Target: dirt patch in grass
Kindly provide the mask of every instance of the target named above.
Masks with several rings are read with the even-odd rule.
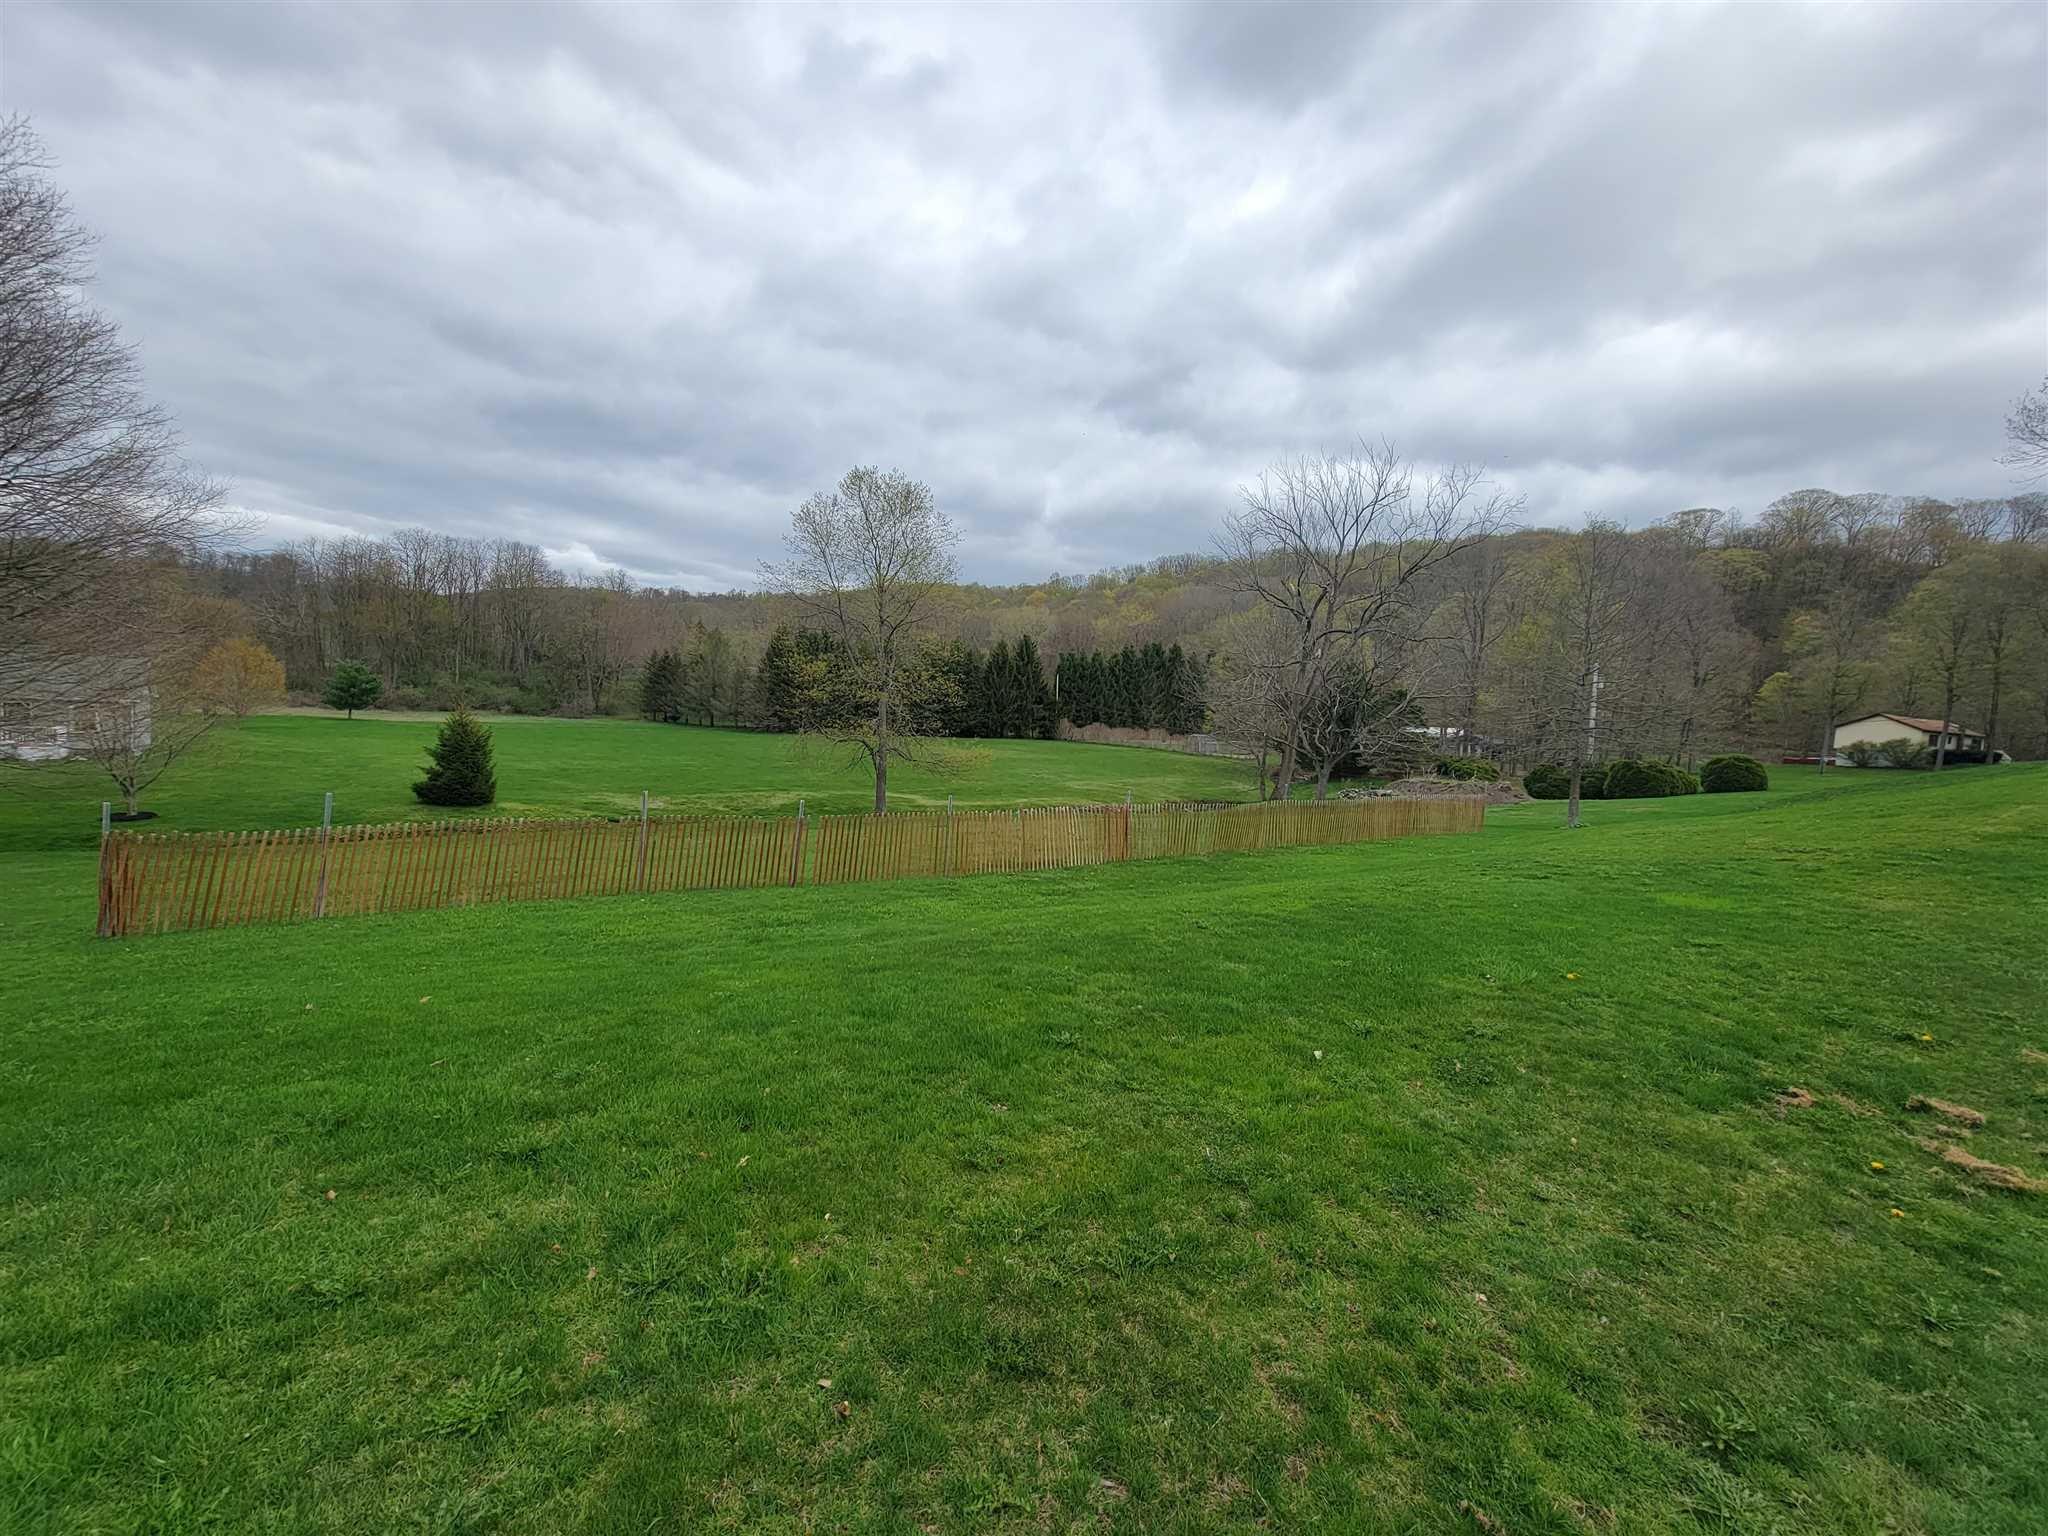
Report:
[[[2048,1065],[2048,1054],[2031,1047],[2023,1047],[2019,1053],[2022,1061],[2038,1065]]]
[[[1983,1113],[1967,1106],[1928,1096],[1914,1095],[1907,1100],[1906,1107],[1909,1111],[1929,1112],[1939,1115],[1959,1126],[1972,1130],[1982,1128],[1987,1121]]]
[[[2038,1193],[2048,1189],[2048,1183],[2028,1175],[2017,1169],[1978,1158],[1961,1147],[1922,1139],[1918,1143],[1922,1149],[1934,1154],[1944,1162],[1964,1172],[1974,1179],[1993,1186],[2018,1192]]]
[[[1808,1090],[1798,1087],[1789,1087],[1777,1093],[1775,1097],[1777,1112],[1781,1118],[1790,1110],[1811,1108],[1818,1102],[1815,1096]]]

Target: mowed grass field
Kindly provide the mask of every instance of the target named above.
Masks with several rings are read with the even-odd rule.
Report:
[[[871,810],[872,778],[843,754],[773,734],[638,722],[490,716],[500,794],[496,805],[475,813],[421,805],[410,792],[438,730],[437,718],[258,715],[208,736],[143,797],[143,808],[160,813],[145,831],[232,830],[319,825],[323,792],[334,791],[336,822],[353,823],[470,815],[636,815],[643,789],[656,809],[681,814],[790,815],[802,797],[813,814]],[[956,764],[942,771],[892,764],[890,806],[898,811],[943,808],[950,794],[962,808],[1137,801],[1253,798],[1252,771],[1242,762],[1149,749],[1008,739],[943,745]],[[119,798],[105,775],[85,765],[39,766],[16,794],[0,788],[0,850],[95,845],[101,801]]]
[[[2048,1522],[2048,1195],[1991,1188],[1921,1142],[2048,1177],[2048,771],[2019,767],[1926,775],[1779,775],[1771,794],[1593,805],[1575,834],[1553,804],[1492,812],[1483,835],[1011,877],[538,904],[106,943],[91,939],[91,862],[42,811],[16,808],[0,881],[0,1530],[990,1531],[2032,1532]],[[1917,1094],[1969,1105],[1986,1121],[1965,1138],[1904,1107]],[[240,789],[194,787],[184,817],[241,826]]]

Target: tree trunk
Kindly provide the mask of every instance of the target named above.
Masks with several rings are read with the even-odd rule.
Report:
[[[1333,766],[1333,761],[1326,761],[1318,768],[1314,798],[1318,803],[1326,800],[1327,786]]]
[[[1577,829],[1580,825],[1582,763],[1574,759],[1570,773],[1567,812],[1567,829]]]
[[[1290,740],[1282,747],[1280,761],[1277,771],[1273,798],[1284,802],[1290,797],[1292,780],[1294,775],[1296,751],[1294,741],[1290,735]]]
[[[139,791],[125,785],[121,787],[126,811],[129,816],[134,816],[138,809]]]
[[[1987,724],[1983,740],[1983,749],[1987,767],[1995,763],[1993,740],[1997,729],[2002,687],[2002,663],[1994,661],[1991,669]]]
[[[1942,715],[1940,723],[1942,729],[1938,732],[1934,768],[1940,772],[1945,766],[1949,726],[1952,721],[1956,688],[1955,675],[1952,670],[1945,679]]]

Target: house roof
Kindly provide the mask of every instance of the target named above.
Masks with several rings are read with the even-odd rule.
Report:
[[[1850,721],[1842,722],[1843,726],[1859,720],[1880,718],[1891,720],[1910,728],[1924,732],[1956,733],[1967,735],[1981,734],[1952,721],[1945,724],[1938,719],[1906,716],[1885,712],[1856,716]]]
[[[32,652],[7,658],[5,666],[0,666],[0,695],[10,700],[30,700],[48,702],[87,702],[96,698],[145,691],[149,682],[149,665],[141,658],[113,656],[50,659]]]

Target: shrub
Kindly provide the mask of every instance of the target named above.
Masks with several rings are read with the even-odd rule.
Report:
[[[1879,749],[1876,744],[1866,741],[1860,741],[1839,749],[1838,756],[1854,767],[1865,769],[1876,766],[1880,759]]]
[[[1701,787],[1707,793],[1760,792],[1768,789],[1768,776],[1764,766],[1752,757],[1739,754],[1715,756],[1703,764],[1699,778]]]
[[[1558,800],[1567,798],[1569,785],[1568,776],[1562,768],[1553,764],[1543,764],[1532,769],[1523,777],[1523,788],[1531,798],[1541,800]]]
[[[1608,766],[1605,784],[1605,799],[1655,798],[1691,793],[1685,784],[1688,776],[1671,764],[1655,760],[1621,759]]]
[[[1928,750],[1921,741],[1908,737],[1898,737],[1880,743],[1877,750],[1887,766],[1900,769],[1915,769],[1923,767],[1929,759]]]
[[[330,678],[322,698],[329,708],[343,709],[351,719],[355,708],[368,708],[376,702],[382,690],[382,679],[360,662],[344,661],[336,669]]]
[[[1582,769],[1580,799],[1585,800],[1600,800],[1614,798],[1609,789],[1609,777],[1612,764],[1585,764]]]
[[[1498,764],[1483,758],[1446,758],[1436,759],[1435,775],[1459,781],[1493,783],[1501,777]]]
[[[458,708],[443,721],[436,744],[429,749],[430,762],[425,777],[413,785],[413,792],[423,803],[452,806],[490,805],[496,797],[491,734],[467,709]]]
[[[214,709],[242,718],[262,705],[281,702],[285,695],[285,675],[281,664],[269,650],[244,636],[220,642],[203,657],[195,671],[194,682],[196,693]]]

